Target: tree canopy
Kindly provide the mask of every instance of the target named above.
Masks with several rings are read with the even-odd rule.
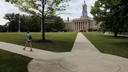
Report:
[[[6,0],[4,1],[10,2],[18,7],[19,7],[20,10],[28,13],[32,14],[36,15],[34,14],[41,16],[42,14],[42,10],[43,10],[42,6],[44,5],[44,15],[52,15],[50,14],[55,15],[56,13],[56,11],[61,11],[65,10],[65,8],[67,5],[66,1],[67,2],[71,0]]]
[[[40,32],[41,28],[40,29],[41,23],[40,22],[41,20],[38,16],[34,15],[35,16],[28,15],[30,16],[26,15],[20,15],[20,28],[22,32],[28,31],[35,32]],[[64,25],[63,19],[57,16],[47,16],[46,18],[45,25],[45,29],[43,29],[47,32],[52,32],[63,31],[65,26]],[[8,31],[11,32],[17,32],[18,31],[19,19],[19,14],[15,14],[13,13],[11,14],[6,14],[4,18],[9,21],[6,25],[0,27],[2,28],[0,31],[6,31],[6,27]]]
[[[0,25],[0,32],[6,32],[7,30],[6,26],[4,25]]]
[[[98,2],[97,0],[91,10],[91,12],[96,20],[98,24],[102,24],[100,25],[102,30],[105,31],[109,31],[113,32],[115,37],[116,37],[119,32],[121,32],[128,31],[128,6],[127,8],[128,4],[126,0],[98,0]]]
[[[28,31],[35,32],[40,32],[41,28],[40,27],[41,25],[40,21],[42,20],[36,15],[32,15],[34,16],[28,15],[30,16],[26,15],[20,15],[20,24],[21,28],[20,28],[22,32]],[[47,16],[46,18],[45,25],[45,29],[43,29],[47,32],[63,31],[64,27],[64,23],[62,19],[63,18],[61,18],[57,16]],[[4,18],[9,21],[5,26],[6,28],[7,26],[8,31],[11,32],[17,32],[18,31],[18,27],[19,21],[18,23],[19,19],[19,14],[15,14],[13,13],[11,14],[6,14]],[[4,28],[4,26],[1,27]],[[3,31],[5,31],[4,29]]]

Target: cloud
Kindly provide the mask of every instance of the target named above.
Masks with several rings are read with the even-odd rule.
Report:
[[[8,3],[3,1],[4,0],[1,0],[0,3],[0,24],[2,25],[6,23],[8,21],[3,18],[4,17],[6,13],[15,13],[13,12],[18,13],[19,12],[18,8],[17,8],[12,5]]]
[[[21,12],[18,8],[11,4],[6,2],[3,1],[5,0],[0,0],[0,25],[2,25],[6,23],[8,21],[3,18],[5,15],[5,14],[10,13],[15,13],[26,14],[23,12]]]

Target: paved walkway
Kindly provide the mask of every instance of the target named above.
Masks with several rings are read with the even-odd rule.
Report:
[[[128,72],[128,59],[116,56],[104,54],[99,52],[89,41],[86,37],[82,36],[84,35],[80,33],[78,33],[75,43],[73,47],[72,52],[58,53],[51,52],[37,49],[32,49],[35,51],[33,52],[24,51],[22,50],[23,46],[21,46],[13,44],[8,43],[0,42],[0,49],[6,50],[12,52],[27,56],[33,58],[33,60],[29,63],[28,68],[29,72]]]

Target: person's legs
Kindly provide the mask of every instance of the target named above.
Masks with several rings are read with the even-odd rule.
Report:
[[[29,43],[30,51],[32,51],[32,45],[31,40]]]
[[[26,42],[23,49],[24,51],[26,49],[28,42]]]

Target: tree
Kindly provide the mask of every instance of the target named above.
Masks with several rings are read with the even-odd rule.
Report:
[[[125,1],[127,0],[100,0],[96,1],[94,6],[92,7],[91,12],[96,20],[97,22],[97,23],[101,24],[101,28],[105,31],[109,31],[113,32],[115,37],[117,37],[118,33],[121,32],[127,31],[128,23],[127,24],[128,20],[128,7],[127,9],[128,3]]]
[[[18,32],[18,29],[19,25],[18,27],[19,22],[18,24],[19,19],[18,19],[20,16],[20,23],[21,21],[20,26],[22,32],[30,30],[30,31],[35,32],[39,32],[40,30],[40,23],[41,19],[37,16],[34,16],[22,15],[11,13],[13,14],[6,14],[4,18],[9,21],[7,24],[6,24],[9,32]]]
[[[45,30],[48,32],[52,32],[63,31],[63,30],[65,26],[63,20],[63,19],[57,16],[47,16],[46,19],[45,26]]]
[[[11,14],[6,14],[4,18],[10,21],[8,23],[9,25],[8,30],[12,32],[17,32],[18,30],[18,24],[19,18],[19,14],[13,14],[15,13]]]
[[[20,26],[21,32],[25,32],[29,30],[29,31],[34,32],[39,32],[40,30],[40,25],[41,27],[40,21],[41,21],[40,17],[36,15],[31,15],[33,16],[29,15],[21,15],[19,16],[19,14],[15,14],[14,13],[10,14],[6,14],[4,18],[9,21],[6,25],[7,28],[9,32],[18,32],[18,21],[19,19],[17,18],[20,17]],[[48,32],[63,31],[64,25],[63,19],[57,16],[48,16],[46,17],[45,26],[45,31]]]
[[[45,24],[45,19],[47,15],[55,15],[56,13],[56,11],[61,11],[65,10],[66,2],[70,1],[68,0],[4,0],[16,4],[19,8],[21,10],[27,12],[31,14],[38,15],[40,16],[42,20],[41,23],[42,36],[42,40],[45,40],[45,32],[44,30],[45,26],[44,28]]]
[[[5,25],[0,25],[0,32],[6,32],[7,30]]]

